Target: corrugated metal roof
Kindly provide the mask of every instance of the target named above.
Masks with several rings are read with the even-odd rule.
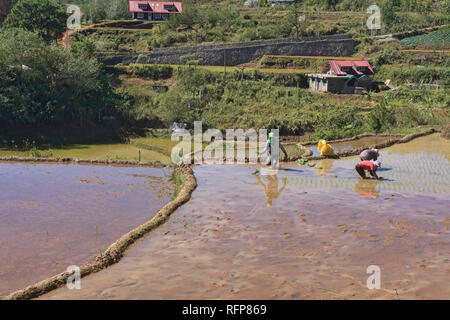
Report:
[[[168,2],[146,1],[129,1],[129,8],[130,12],[154,13],[181,13],[182,11],[182,3],[180,2]],[[171,11],[166,7],[168,6],[174,6],[176,10],[177,11]],[[138,8],[141,6],[146,4],[147,8],[148,9],[144,9]]]
[[[374,74],[374,72],[370,65],[368,61],[360,60],[328,60],[328,64],[329,63],[331,68],[336,75],[346,75],[350,74],[357,75],[363,75],[361,74],[369,75]],[[368,71],[365,72],[361,72],[356,69],[359,67],[367,67]],[[344,71],[340,68],[343,67],[350,67],[350,71]]]

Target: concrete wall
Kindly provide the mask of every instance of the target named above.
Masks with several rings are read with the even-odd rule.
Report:
[[[350,94],[354,94],[356,87],[364,88],[366,90],[375,89],[372,84],[372,81],[368,79],[351,81],[351,80],[344,76],[339,78],[327,78],[309,77],[308,82],[309,84],[309,88],[313,91],[327,92],[334,93]],[[350,83],[354,83],[351,86]]]
[[[325,92],[336,93],[344,93],[345,88],[345,84],[348,79],[346,77],[338,78],[322,78],[310,77],[309,80],[309,88],[313,91]],[[346,92],[349,93],[353,93],[351,92]]]
[[[105,57],[101,60],[106,64],[116,64],[120,63],[125,64],[135,63],[158,64],[185,64],[185,60],[181,59],[182,56],[195,54],[197,59],[201,58],[201,65],[233,66],[249,62],[253,60],[261,58],[264,54],[281,55],[304,56],[348,56],[352,55],[357,42],[353,40],[347,35],[333,35],[335,36],[311,37],[296,39],[281,39],[234,43],[187,47],[165,48],[154,49],[151,54],[143,55],[133,55]]]

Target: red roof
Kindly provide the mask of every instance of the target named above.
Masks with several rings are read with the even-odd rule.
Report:
[[[182,2],[170,2],[148,1],[129,1],[129,6],[130,12],[147,13],[182,13]],[[171,11],[168,7],[173,7],[177,10]]]
[[[328,62],[333,71],[336,75],[346,75],[350,74],[355,75],[361,75],[363,74],[368,75],[372,75],[375,73],[374,72],[370,65],[368,61],[360,60],[329,60]],[[367,67],[367,70],[363,71],[358,71],[357,68],[359,67]],[[341,67],[350,67],[350,70],[346,71],[341,70]]]

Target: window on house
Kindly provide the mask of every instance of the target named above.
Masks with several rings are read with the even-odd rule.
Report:
[[[364,72],[368,71],[368,67],[366,66],[361,66],[357,67],[357,70],[360,72]]]
[[[150,10],[150,8],[149,4],[138,4],[138,8],[142,10],[146,10],[146,11]]]
[[[172,12],[176,11],[176,9],[175,5],[164,5],[164,10],[166,10]]]

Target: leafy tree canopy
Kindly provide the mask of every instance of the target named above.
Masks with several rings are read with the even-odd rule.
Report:
[[[89,121],[96,121],[106,114],[113,114],[118,106],[122,106],[122,100],[114,92],[110,86],[102,66],[95,58],[91,58],[83,49],[73,53],[68,53],[55,44],[49,45],[36,33],[31,32],[16,28],[0,31],[0,126],[5,127],[29,126],[38,127],[75,121],[82,126],[86,125]]]
[[[58,39],[66,29],[67,14],[65,10],[65,6],[60,3],[56,0],[19,0],[12,9],[10,13],[5,20],[3,26],[5,29],[12,28],[19,28],[37,33],[47,42]]]

